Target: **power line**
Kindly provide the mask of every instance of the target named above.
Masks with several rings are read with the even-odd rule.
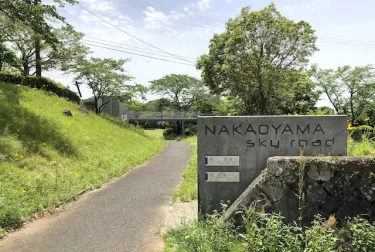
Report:
[[[177,17],[172,21],[176,22],[183,23],[190,25],[196,25],[200,26],[204,25],[209,26],[216,28],[223,28],[225,22],[221,23],[214,23],[210,21],[206,20],[202,20],[190,15],[187,13],[179,12],[171,10],[170,12],[163,11],[158,8],[154,8],[154,6],[150,6],[144,5],[145,6],[130,3],[126,3],[120,0],[107,0],[114,3],[126,6],[138,10],[147,11],[147,7],[152,7],[158,12],[162,13],[166,16],[169,17]],[[143,17],[145,16],[140,14],[134,13],[131,14],[134,15]]]
[[[177,11],[163,6],[157,5],[142,1],[134,0],[119,0],[117,1],[128,2],[132,2],[139,5],[138,6],[154,7],[155,9],[159,9],[175,13],[177,14],[188,15],[197,19],[204,20],[206,20],[210,22],[218,24],[222,24],[226,22],[225,21],[208,17],[192,14],[191,14],[187,12]]]
[[[78,3],[77,2],[78,6],[79,6],[91,14],[109,25],[118,30],[139,41],[147,45],[160,51],[175,57],[181,60],[191,63],[194,63],[190,61],[182,58],[178,56],[168,52],[151,44],[146,42],[131,34],[118,27],[107,21],[101,17],[89,10],[85,7]]]
[[[85,42],[81,42],[84,44],[97,47],[114,51],[126,53],[143,57],[159,60],[168,62],[180,64],[184,65],[195,66],[193,63],[191,64],[175,61],[165,59],[151,56],[140,54],[132,52],[121,50],[113,48],[102,46]]]
[[[165,57],[176,58],[171,56],[159,52],[159,51],[147,49],[145,48],[137,47],[124,44],[112,42],[107,40],[99,39],[87,36],[86,35],[83,39],[83,40],[87,40],[87,42],[96,43],[114,47],[115,46],[121,48],[150,54],[157,55]],[[196,60],[196,58],[179,55],[176,55],[182,58],[194,60]]]

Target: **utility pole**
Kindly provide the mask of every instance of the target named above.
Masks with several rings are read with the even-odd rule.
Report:
[[[82,98],[82,95],[80,89],[79,84],[82,84],[77,81],[75,81],[75,84],[77,88],[80,98]]]

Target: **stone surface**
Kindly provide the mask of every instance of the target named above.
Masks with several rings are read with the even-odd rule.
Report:
[[[317,214],[327,219],[330,215],[335,215],[339,223],[343,223],[347,217],[354,217],[359,215],[372,221],[375,221],[375,160],[371,157],[270,157],[267,162],[267,167],[258,178],[254,180],[251,184],[229,208],[226,212],[226,219],[231,218],[245,206],[249,206],[253,204],[258,204],[257,200],[258,195],[262,195],[261,207],[267,202],[267,208],[263,208],[269,212],[280,212],[285,218],[285,222],[298,222],[298,218],[302,216],[302,225],[309,225]],[[282,174],[269,171],[268,167],[274,171],[279,169],[275,166],[280,166],[280,170],[284,170]],[[289,177],[297,177],[298,181],[290,185]],[[291,174],[286,177],[285,174]],[[316,172],[312,171],[316,168]]]
[[[221,211],[221,202],[234,202],[261,172],[265,167],[267,158],[273,156],[297,156],[302,153],[309,156],[322,155],[346,155],[347,137],[347,116],[252,116],[250,117],[198,117],[198,124],[198,191],[199,211],[204,214],[217,210]],[[277,177],[283,177],[286,184],[292,186],[298,179],[292,171],[297,165],[291,162],[287,168],[276,163],[267,171]],[[206,166],[205,156],[239,156],[239,166]],[[240,182],[206,182],[206,172],[239,172]],[[317,178],[326,182],[332,175],[322,168],[318,173],[310,172],[310,177]]]
[[[66,116],[71,117],[73,116],[70,110],[63,110],[63,114]]]

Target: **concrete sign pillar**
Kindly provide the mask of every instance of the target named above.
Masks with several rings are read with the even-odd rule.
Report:
[[[302,155],[307,156],[322,155],[341,156],[347,154],[347,116],[247,116],[245,117],[198,117],[198,196],[199,210],[201,214],[210,213],[215,210],[221,211],[221,203],[230,204],[234,202],[247,187],[260,173],[264,169],[268,157],[275,156],[294,156]]]

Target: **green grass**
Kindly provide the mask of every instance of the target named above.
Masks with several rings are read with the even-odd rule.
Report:
[[[166,246],[164,251],[190,252],[230,252],[234,251],[253,252],[325,252],[330,251],[345,252],[374,251],[375,241],[375,226],[365,220],[357,218],[352,219],[340,229],[335,228],[336,222],[335,217],[330,217],[327,221],[317,218],[310,227],[303,228],[293,225],[288,225],[284,224],[280,215],[256,212],[254,208],[249,208],[244,215],[242,227],[236,229],[232,222],[221,219],[219,215],[209,215],[192,222],[188,223],[177,229],[169,231],[165,236]]]
[[[173,196],[173,200],[175,203],[178,199],[183,202],[188,202],[197,198],[198,190],[197,180],[198,176],[197,161],[197,136],[193,136],[182,139],[182,141],[188,143],[191,150],[192,154],[187,167],[184,171],[183,176],[183,181]]]
[[[145,134],[151,137],[158,139],[162,139],[164,138],[163,135],[164,130],[162,129],[156,129],[152,130],[144,130]]]
[[[156,154],[165,147],[165,142],[160,139],[149,137],[137,128],[122,124],[117,121],[90,113],[86,115],[77,109],[77,105],[51,94],[25,87],[9,85],[0,82],[0,208],[0,234],[7,229],[18,227],[22,222],[35,212],[52,210],[55,206],[67,201],[84,191],[99,187],[108,180],[123,174],[133,167],[144,162]],[[72,111],[73,117],[67,117],[62,114],[63,109],[68,109]]]
[[[360,141],[355,141],[351,138],[349,136],[348,141],[348,155],[351,156],[358,156],[375,155],[375,144],[367,138],[365,137]]]

